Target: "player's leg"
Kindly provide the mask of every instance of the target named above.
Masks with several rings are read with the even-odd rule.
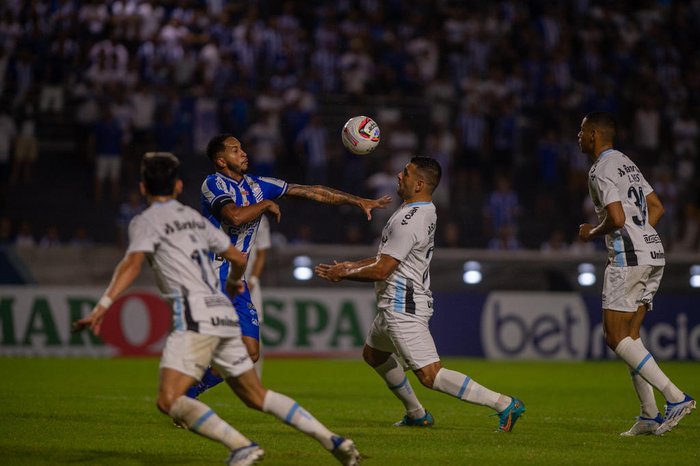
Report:
[[[603,320],[606,344],[638,374],[652,386],[661,392],[667,400],[664,421],[654,433],[662,434],[675,426],[679,420],[695,408],[695,400],[684,393],[665,375],[639,337],[639,330],[647,311],[651,309],[653,296],[658,288],[664,267],[638,266],[636,267],[606,267],[603,295]]]
[[[402,420],[397,422],[395,426],[407,426],[428,427],[434,424],[434,420],[431,414],[426,411],[418,399],[405,372],[403,365],[394,353],[396,349],[389,334],[389,327],[382,311],[376,317],[370,330],[363,351],[363,358],[378,374],[385,382],[387,386],[392,392],[404,405],[406,412]]]
[[[256,276],[251,279],[252,287],[249,286],[251,301],[257,313],[258,321],[258,329],[261,329],[264,318],[263,313],[262,292],[259,281]],[[262,336],[260,331],[259,333],[259,337],[256,341],[257,345],[257,359],[253,358],[255,364],[255,368],[259,378],[262,379],[263,360],[262,347]]]
[[[168,338],[161,361],[159,392],[156,404],[160,410],[170,416],[175,422],[193,432],[223,444],[233,452],[248,448],[252,442],[219,417],[204,403],[184,395],[188,387],[201,376],[202,368],[208,363],[215,348],[219,342],[219,338],[186,331],[188,332],[174,332]],[[237,464],[253,464],[242,462]]]
[[[227,362],[240,360],[241,355],[244,351],[238,342],[230,340],[215,357],[215,363],[222,374],[226,376],[226,382],[240,399],[249,407],[272,415],[281,421],[314,438],[343,464],[349,466],[359,464],[360,456],[352,440],[335,434],[315,418],[294,400],[285,395],[266,389],[260,381],[250,359],[246,358],[247,363],[238,363],[238,367],[232,366]],[[244,373],[239,371],[245,368]]]

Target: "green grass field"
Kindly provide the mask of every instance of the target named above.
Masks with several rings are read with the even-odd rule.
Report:
[[[423,404],[435,415],[436,423],[432,429],[395,428],[390,425],[402,416],[402,407],[372,370],[357,360],[296,360],[279,359],[265,361],[264,384],[294,398],[337,433],[352,437],[365,457],[363,464],[380,466],[525,464],[538,465],[612,464],[617,465],[700,465],[700,410],[685,418],[676,429],[662,437],[621,438],[618,433],[629,428],[638,412],[638,403],[624,366],[620,361],[583,363],[492,362],[466,359],[444,359],[445,366],[461,371],[494,390],[516,395],[525,401],[528,411],[510,434],[494,433],[497,420],[488,408],[466,404],[448,396],[424,389],[411,374],[411,380]],[[150,359],[95,360],[91,359],[30,359],[0,358],[0,465],[86,464],[109,465],[221,464],[228,454],[222,446],[177,428],[155,408],[158,360]],[[336,461],[314,441],[265,414],[248,409],[226,388],[220,386],[200,398],[221,416],[266,449],[265,465],[333,465]],[[662,363],[662,368],[683,389],[696,396],[700,395],[700,363]]]

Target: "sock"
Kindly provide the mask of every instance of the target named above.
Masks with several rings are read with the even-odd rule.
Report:
[[[227,446],[231,451],[251,444],[252,442],[214,413],[207,405],[195,399],[189,398],[186,396],[180,396],[173,404],[170,410],[169,415],[177,422],[186,426],[189,430],[212,440],[217,441]]]
[[[634,371],[642,376],[646,381],[663,394],[667,401],[675,403],[683,400],[684,396],[683,392],[679,390],[661,370],[656,362],[649,352],[644,346],[640,339],[634,340],[630,337],[626,337],[615,347],[615,353],[629,365]]]
[[[507,408],[513,399],[493,391],[481,385],[466,375],[445,368],[441,368],[436,375],[433,385],[433,389],[456,397],[460,399],[471,403],[490,407],[500,413]]]
[[[654,395],[653,388],[642,376],[630,368],[629,372],[632,380],[633,385],[641,404],[641,411],[640,416],[653,419],[659,414]]]
[[[201,394],[224,381],[224,379],[216,375],[212,372],[212,368],[213,367],[209,366],[202,377],[201,381],[196,383],[190,387],[186,393],[186,396],[193,398],[197,398]]]
[[[425,416],[426,412],[417,398],[407,377],[407,376],[395,355],[392,354],[384,363],[374,368],[377,373],[384,379],[388,387],[397,398],[403,403],[409,417],[416,419]]]
[[[267,390],[263,403],[263,412],[268,413],[273,415],[283,422],[292,426],[298,430],[314,438],[322,444],[327,450],[331,450],[336,446],[333,441],[333,438],[338,436],[329,430],[309,413],[305,410],[294,400],[282,394]]]

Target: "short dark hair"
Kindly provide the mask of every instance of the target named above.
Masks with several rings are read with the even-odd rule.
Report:
[[[598,111],[587,114],[585,118],[587,123],[604,132],[611,140],[615,137],[617,130],[617,125],[614,116],[608,112]]]
[[[209,142],[206,149],[206,153],[208,158],[213,162],[215,161],[217,154],[225,150],[224,141],[229,138],[235,138],[234,134],[228,133],[223,133],[213,137]]]
[[[411,159],[410,163],[414,164],[420,173],[431,188],[431,193],[435,190],[439,183],[441,178],[441,167],[438,161],[432,157],[420,156],[416,156]]]
[[[175,183],[179,178],[179,171],[180,163],[176,156],[169,152],[148,152],[144,154],[141,164],[141,178],[145,186],[146,192],[151,195],[172,195],[175,187]]]

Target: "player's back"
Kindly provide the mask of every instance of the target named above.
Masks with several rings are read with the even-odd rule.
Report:
[[[661,265],[665,263],[663,246],[656,230],[648,221],[648,210],[646,198],[653,190],[635,163],[619,150],[609,150],[603,152],[590,171],[591,193],[598,217],[602,220],[606,214],[604,207],[617,200],[621,203],[625,216],[625,226],[606,236],[606,244],[610,253],[612,264],[620,266],[649,265]]]
[[[213,245],[220,251],[226,248],[228,240],[224,235],[217,237],[212,232],[219,233],[206,219],[193,209],[174,200],[166,202],[153,203],[149,208],[133,219],[130,228],[130,250],[145,250],[156,275],[158,286],[165,295],[209,296],[220,295],[218,282],[207,256]]]

